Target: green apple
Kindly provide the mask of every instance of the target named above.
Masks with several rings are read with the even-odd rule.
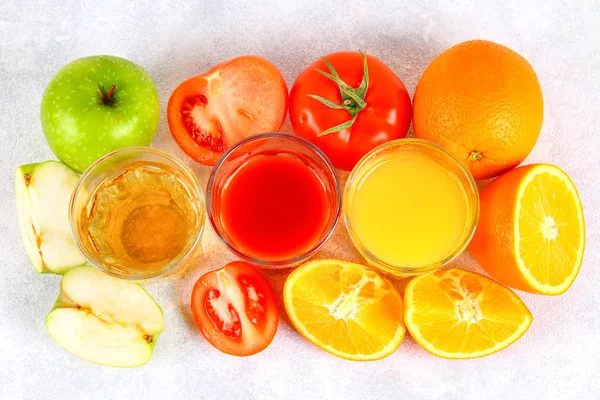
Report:
[[[47,161],[42,163],[24,165],[17,168],[15,180],[16,205],[20,228],[26,251],[36,270],[40,273],[51,272],[61,274],[74,267],[83,265],[87,262],[77,248],[73,240],[69,220],[69,203],[72,192],[79,178],[78,174],[61,162],[55,161]]]
[[[54,308],[46,318],[46,327],[51,337],[61,346],[78,357],[97,364],[118,367],[134,367],[147,363],[151,358],[156,340],[164,328],[164,317],[161,308],[145,290],[137,284],[107,275],[90,266],[85,266],[72,269],[64,275],[61,281],[59,296]]]
[[[75,60],[63,67],[53,78],[47,87],[41,103],[41,119],[43,131],[52,150],[58,158],[78,172],[83,172],[89,165],[102,156],[116,149],[131,146],[148,146],[154,137],[159,123],[160,109],[156,87],[147,73],[138,65],[125,59],[113,56],[92,56]]]

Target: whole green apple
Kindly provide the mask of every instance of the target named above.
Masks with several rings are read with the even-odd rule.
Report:
[[[41,103],[41,119],[43,131],[52,150],[59,159],[78,172],[82,172],[97,159],[116,149],[131,146],[145,146],[151,144],[159,123],[160,109],[157,90],[149,75],[138,65],[125,59],[113,56],[92,56],[74,60],[61,69],[53,78],[47,87]]]

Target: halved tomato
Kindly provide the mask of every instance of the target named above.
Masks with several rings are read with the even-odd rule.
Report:
[[[277,330],[279,319],[278,308],[274,292],[269,283],[260,271],[247,262],[238,261],[233,262],[218,270],[209,272],[201,277],[196,283],[192,292],[191,305],[193,317],[198,327],[206,339],[216,348],[225,353],[238,356],[248,356],[262,351],[271,343]]]
[[[288,90],[284,79],[279,70],[268,60],[254,56],[242,56],[217,65],[205,73],[184,81],[175,90],[168,101],[167,116],[170,130],[175,140],[188,156],[205,165],[214,165],[224,151],[243,138],[258,133],[279,131],[284,121],[287,109]]]

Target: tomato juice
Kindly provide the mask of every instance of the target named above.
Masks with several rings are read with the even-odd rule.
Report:
[[[218,235],[230,249],[250,261],[265,265],[273,263],[283,265],[285,261],[296,262],[314,252],[328,238],[338,218],[341,201],[339,193],[338,182],[333,169],[324,155],[303,139],[283,134],[267,134],[276,137],[264,150],[233,151],[232,160],[223,161],[215,167],[209,189],[209,196],[212,200],[209,207],[209,215]],[[251,138],[247,142],[259,141],[264,140]],[[221,168],[229,171],[221,174]],[[228,162],[236,165],[228,167]],[[236,159],[235,154],[240,154]]]
[[[269,260],[291,258],[308,250],[318,241],[329,219],[329,206],[324,186],[318,176],[305,164],[299,159],[278,155],[258,155],[245,162],[241,168],[230,178],[223,191],[221,203],[223,225],[230,238],[241,250],[258,258]]]

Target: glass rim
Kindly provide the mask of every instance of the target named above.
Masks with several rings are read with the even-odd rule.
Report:
[[[77,247],[89,264],[102,272],[115,277],[127,280],[139,281],[163,277],[176,270],[179,264],[185,260],[193,254],[201,239],[203,233],[206,216],[206,209],[202,213],[202,208],[206,203],[202,189],[198,179],[191,169],[183,162],[170,154],[164,151],[148,146],[131,146],[118,149],[106,154],[95,161],[81,174],[70,197],[69,208],[69,218],[72,237]],[[83,246],[76,220],[81,210],[75,210],[75,203],[83,185],[96,167],[114,156],[129,152],[148,153],[152,153],[168,160],[176,164],[185,174],[193,184],[193,188],[197,195],[200,203],[200,214],[199,229],[195,232],[194,237],[188,249],[174,260],[172,260],[163,267],[154,272],[146,274],[141,273],[131,274],[125,274],[113,271],[105,266]]]
[[[324,152],[315,145],[307,140],[293,134],[280,132],[267,132],[253,135],[243,139],[235,144],[224,152],[218,160],[212,170],[208,180],[206,192],[206,214],[211,226],[217,237],[226,248],[238,257],[253,264],[257,265],[263,268],[275,268],[295,265],[309,258],[317,252],[328,240],[332,236],[341,215],[343,194],[340,181],[336,173],[334,166]],[[215,218],[212,205],[213,205],[212,197],[216,174],[229,155],[241,147],[249,143],[260,140],[271,138],[280,138],[294,141],[306,147],[318,156],[326,164],[328,174],[332,177],[336,193],[335,194],[336,205],[333,218],[326,230],[324,235],[307,251],[288,259],[274,261],[266,260],[251,256],[237,249],[218,227]]]
[[[469,170],[461,160],[448,150],[439,144],[426,140],[414,138],[401,138],[384,143],[373,149],[360,159],[349,175],[345,185],[343,199],[343,217],[348,233],[359,253],[371,264],[388,273],[398,276],[411,276],[418,275],[442,268],[460,255],[468,246],[475,232],[478,222],[480,210],[479,203],[479,193],[476,182]],[[417,267],[405,267],[391,264],[382,260],[367,249],[361,242],[350,220],[350,197],[356,190],[355,181],[370,161],[376,158],[383,152],[391,148],[411,144],[439,151],[456,165],[462,177],[466,179],[466,183],[460,183],[466,192],[467,196],[472,198],[472,216],[465,223],[466,232],[456,247],[444,258],[434,263]]]

